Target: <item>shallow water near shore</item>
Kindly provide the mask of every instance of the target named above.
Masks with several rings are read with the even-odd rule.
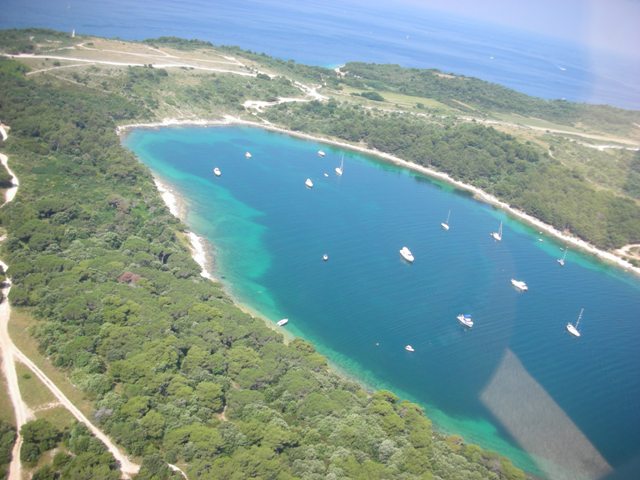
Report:
[[[154,173],[182,196],[187,208],[186,225],[215,246],[215,272],[239,300],[273,321],[288,316],[288,330],[307,339],[349,374],[374,387],[387,388],[426,407],[427,413],[443,431],[462,434],[466,440],[501,452],[529,471],[553,478],[600,478],[636,460],[640,452],[640,355],[636,352],[640,339],[640,280],[571,250],[565,268],[557,265],[564,246],[483,203],[423,176],[358,153],[255,128],[234,126],[209,128],[169,128],[131,131],[123,141]],[[581,339],[572,338],[565,330],[566,322],[574,322],[582,306]],[[462,312],[474,315],[475,327],[466,331],[454,318]],[[397,251],[406,244],[417,258],[412,265],[402,261]],[[510,284],[511,277],[527,281],[530,292],[518,293]],[[498,243],[489,237],[504,222],[503,241]],[[450,229],[447,233],[439,226],[451,209]],[[343,177],[334,175],[343,153],[345,160]],[[312,190],[303,186],[307,176],[315,182]],[[219,178],[211,173],[216,165],[223,172]],[[322,159],[315,153],[321,148],[328,154]],[[414,345],[413,354],[404,350],[406,344]]]

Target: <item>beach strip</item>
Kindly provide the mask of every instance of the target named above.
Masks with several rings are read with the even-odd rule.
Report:
[[[186,234],[189,240],[192,257],[201,268],[201,276],[213,281],[218,281],[212,274],[210,267],[213,262],[207,252],[211,250],[206,248],[206,241],[201,237],[191,231],[187,231]],[[155,185],[170,213],[177,218],[184,221],[187,210],[186,205],[181,201],[179,196],[175,193],[173,189],[154,176],[153,180]]]

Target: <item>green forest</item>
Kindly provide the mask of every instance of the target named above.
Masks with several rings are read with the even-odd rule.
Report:
[[[90,91],[65,83],[27,80],[24,67],[13,61],[0,59],[0,119],[11,127],[11,136],[2,146],[22,184],[15,200],[0,211],[0,226],[9,233],[0,252],[14,284],[9,297],[14,308],[28,311],[39,320],[33,332],[43,352],[94,400],[94,420],[119,444],[143,463],[138,479],[171,478],[165,462],[185,464],[189,478],[243,479],[247,478],[478,479],[521,479],[526,477],[505,458],[434,430],[421,408],[386,391],[366,392],[361,386],[336,374],[308,342],[297,339],[285,345],[282,335],[237,308],[218,285],[202,278],[181,237],[184,226],[170,215],[156,191],[149,172],[118,141],[115,125],[149,117],[148,103],[131,100],[131,92]],[[78,425],[65,432],[39,421],[24,426],[26,461],[35,461],[48,449],[61,445],[62,451],[36,472],[34,478],[116,478],[115,466],[109,455]],[[508,139],[469,127],[464,142],[482,138],[485,134],[499,140],[498,150],[514,148],[514,170],[545,161]],[[499,173],[490,171],[487,178],[500,177]],[[398,148],[408,148],[402,136]],[[144,68],[132,70],[144,77]],[[342,110],[332,103],[327,108]]]
[[[0,419],[0,478],[5,478],[8,474],[8,466],[11,460],[12,450],[15,441],[16,433],[16,429],[10,424],[5,421]]]

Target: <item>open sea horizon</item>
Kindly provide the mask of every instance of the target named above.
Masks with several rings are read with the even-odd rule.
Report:
[[[630,109],[640,110],[640,62],[543,36],[472,21],[417,7],[377,4],[366,8],[335,0],[291,3],[277,0],[202,1],[143,0],[138,2],[110,0],[80,2],[67,0],[0,0],[0,28],[42,27],[77,33],[134,40],[170,36],[209,41],[217,45],[230,45],[306,64],[331,67],[351,61],[400,64],[407,67],[434,68],[451,73],[475,77],[512,88],[537,97],[615,106]]]
[[[508,215],[448,185],[365,154],[248,126],[203,128],[190,127],[131,130],[122,142],[186,202],[186,226],[209,242],[217,275],[235,298],[272,322],[289,317],[288,331],[309,340],[341,370],[372,387],[388,389],[423,406],[438,428],[508,456],[519,466],[542,477],[557,479],[638,478],[640,474],[640,408],[640,364],[637,346],[639,341],[640,279],[571,249],[563,268],[557,262],[565,246]],[[584,307],[580,339],[568,335],[565,326],[575,320]],[[455,319],[460,313],[473,314],[475,326],[465,330]],[[407,244],[417,259],[411,265],[403,261],[397,250]],[[511,278],[527,281],[530,291],[518,292],[511,286]],[[503,242],[495,242],[489,235],[503,222]],[[333,173],[344,154],[344,176]],[[449,232],[439,227],[451,209]],[[313,190],[304,187],[306,177],[313,179]],[[223,172],[219,178],[211,173],[216,165]],[[324,159],[316,155],[319,148],[326,152]],[[409,343],[416,351],[404,350]]]

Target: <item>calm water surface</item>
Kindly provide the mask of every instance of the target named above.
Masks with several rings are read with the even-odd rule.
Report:
[[[221,128],[177,128],[132,131],[124,141],[156,175],[174,187],[188,204],[187,226],[214,244],[217,273],[236,297],[273,321],[290,317],[289,330],[308,339],[346,371],[373,386],[388,388],[425,406],[440,428],[465,435],[466,439],[507,454],[522,467],[555,478],[599,478],[611,470],[630,469],[633,478],[640,474],[637,463],[640,446],[640,325],[640,281],[570,250],[565,268],[558,266],[562,246],[490,207],[429,179],[364,155],[254,128],[229,127]],[[566,322],[575,321],[581,307],[585,309],[579,340],[566,333]],[[473,314],[475,326],[467,331],[454,318],[462,312]],[[406,244],[417,258],[413,265],[402,261],[397,251]],[[521,294],[510,285],[511,277],[527,281],[530,291]],[[504,222],[503,242],[497,243],[489,237]],[[344,154],[344,175],[338,178],[333,171]],[[439,228],[451,209],[450,231]],[[307,176],[315,182],[312,190],[303,186]],[[211,173],[216,165],[223,171],[220,178]],[[320,147],[328,153],[324,159],[316,155]],[[244,159],[245,150],[254,154],[251,160]],[[407,344],[413,345],[415,353],[404,351]]]

